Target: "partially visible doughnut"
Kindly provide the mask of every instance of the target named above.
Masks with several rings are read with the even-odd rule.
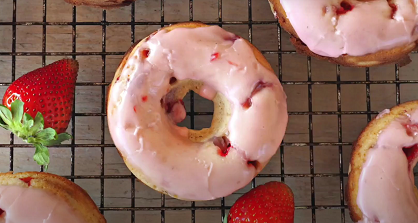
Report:
[[[111,136],[126,165],[136,177],[153,189],[182,200],[211,200],[228,195],[248,184],[265,166],[280,146],[288,121],[286,96],[280,83],[269,64],[259,51],[247,41],[217,26],[210,26],[195,22],[177,24],[160,29],[133,46],[126,54],[116,73],[109,90],[107,109],[108,125]],[[214,113],[211,127],[197,131],[177,126],[187,115],[182,99],[190,89],[214,103]]]
[[[269,0],[272,9],[282,28],[291,35],[291,41],[298,52],[304,54],[345,66],[360,67],[368,67],[398,62],[401,66],[410,62],[408,54],[417,47],[418,37],[418,14],[417,1],[405,0],[319,0],[312,1],[297,0]]]
[[[126,6],[131,5],[135,0],[65,0],[65,2],[66,2],[73,5],[80,6],[84,5],[89,6],[105,9],[111,9]]]
[[[6,173],[0,173],[0,222],[9,223],[23,222],[40,223],[106,223],[106,221],[95,204],[87,193],[79,186],[67,179],[53,174],[38,172],[29,172],[15,173],[10,172]]]
[[[418,191],[414,184],[414,178],[413,169],[418,160],[418,101],[410,101],[383,111],[373,120],[368,124],[354,144],[351,158],[346,195],[351,218],[354,222],[373,223],[381,222],[390,223],[418,223]]]

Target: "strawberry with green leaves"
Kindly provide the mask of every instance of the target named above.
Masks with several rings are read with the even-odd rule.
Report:
[[[0,126],[12,132],[25,141],[34,145],[35,149],[34,160],[40,165],[44,165],[46,170],[50,161],[48,147],[61,144],[65,140],[71,139],[71,135],[65,132],[72,116],[75,85],[78,74],[79,65],[76,60],[68,59],[63,59],[43,67],[30,72],[15,80],[7,89],[3,98],[3,105],[0,105]]]
[[[285,184],[280,182],[272,181],[251,190],[238,199],[231,208],[228,216],[225,220],[225,223],[289,223],[294,223],[294,212],[295,208],[294,201],[294,196],[292,190]]]

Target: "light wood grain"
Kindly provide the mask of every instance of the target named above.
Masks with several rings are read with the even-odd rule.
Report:
[[[337,115],[312,115],[312,138],[310,138],[309,115],[290,115],[287,132],[284,139],[284,143],[339,142],[338,132],[341,127],[341,142],[353,142],[367,123],[367,115],[342,115],[340,128]],[[313,170],[310,165],[310,148],[305,146],[284,146],[283,151],[284,156],[283,171],[279,150],[261,174],[340,174],[339,146],[313,146]],[[366,85],[362,84],[320,84],[312,86],[312,112],[338,111],[338,99],[337,88],[341,93],[341,111],[367,111]],[[337,81],[336,66],[327,62],[314,59],[308,62],[305,56],[297,54],[282,54],[280,63],[278,54],[265,54],[277,74],[281,73],[283,81],[308,81],[310,71],[312,81]],[[106,36],[104,40],[102,33],[103,27],[99,25],[79,25],[76,29],[76,52],[102,52],[102,40],[106,43],[105,51],[122,54],[132,45],[130,25],[114,25],[106,26]],[[101,158],[102,147],[76,147],[74,157],[74,175],[79,176],[88,176],[113,175],[129,176],[130,174],[114,147],[105,147],[103,164]],[[335,177],[315,177],[313,181],[315,185],[315,194],[311,196],[311,177],[288,177],[284,180],[294,190],[296,206],[310,206],[314,198],[314,205],[325,206],[329,205],[336,206],[341,205],[340,190],[340,176]],[[101,55],[91,56],[76,56],[80,64],[78,83],[103,82],[110,82],[123,55],[106,56],[104,62]],[[75,144],[112,144],[105,120],[101,129],[102,116],[76,116],[75,121]],[[109,179],[104,180],[104,194],[103,207],[131,207],[131,179]],[[77,86],[75,113],[101,113],[103,104],[102,95],[103,88],[107,91],[107,87],[95,86]],[[55,25],[46,27],[46,52],[72,52],[72,25]],[[16,27],[16,52],[42,52],[42,25],[28,25]],[[251,41],[262,51],[277,51],[279,46],[277,24],[269,25],[252,25]],[[371,111],[380,111],[396,104],[396,86],[392,84],[384,85],[372,84],[370,88]],[[284,88],[288,97],[289,112],[309,112],[308,84],[293,85],[287,84]],[[135,22],[161,22],[161,0],[138,0],[135,5]],[[71,175],[71,146],[51,149],[51,163],[49,172],[67,176]],[[43,18],[42,13],[42,0],[19,0],[17,6],[17,22],[41,22]],[[248,0],[223,0],[222,21],[248,21]],[[164,6],[164,20],[170,22],[189,21],[189,0],[166,0]],[[218,0],[193,0],[193,20],[218,22]],[[135,207],[161,207],[161,195],[140,182],[135,181]],[[73,7],[60,0],[47,0],[47,22],[71,22]],[[34,148],[14,148],[14,171],[40,170],[32,159]],[[347,210],[334,209],[314,210],[317,223],[327,223],[342,222],[342,215],[346,222],[351,222]],[[16,56],[16,78],[42,65],[42,56]],[[266,0],[252,1],[252,20],[257,21],[275,21]],[[103,10],[83,6],[76,9],[76,22],[100,22],[103,18]],[[87,190],[97,205],[101,205],[101,179],[77,179],[74,181]],[[338,71],[342,81],[366,81],[366,69],[340,67]],[[390,65],[370,69],[370,80],[395,80],[395,67]],[[107,21],[116,22],[131,22],[131,7],[124,7],[105,12]],[[221,210],[196,210],[194,222],[201,223],[221,222]],[[165,223],[176,223],[191,222],[192,211],[164,211]],[[0,52],[12,52],[12,26],[0,26]],[[417,80],[418,55],[412,55],[412,63],[400,69],[399,80]],[[10,82],[12,71],[12,56],[0,56],[0,82]],[[109,223],[131,223],[131,211],[104,211]],[[135,211],[135,222],[161,222],[162,211],[142,211]],[[399,86],[401,102],[417,99],[416,84],[403,84]],[[12,22],[12,0],[0,0],[0,22]],[[135,40],[141,39],[160,27],[160,25],[135,25]],[[297,209],[295,215],[295,222],[303,223],[312,221],[313,211],[309,209]],[[222,25],[225,29],[249,39],[248,25]],[[213,104],[195,95],[194,111],[213,111]],[[9,148],[1,148],[0,153],[0,172],[9,171]],[[347,173],[351,149],[349,146],[342,146],[342,173]],[[191,203],[165,197],[165,207],[191,207]],[[252,185],[248,185],[225,199],[225,206],[231,206],[238,197],[250,189]],[[212,116],[196,116],[195,121],[195,128],[209,127]],[[291,51],[295,48],[290,43],[288,34],[281,31],[281,50]],[[0,144],[10,144],[10,134],[0,129]],[[221,199],[213,201],[197,202],[195,206],[221,206]],[[256,178],[256,185],[281,178]],[[46,64],[62,58],[61,56],[46,56]],[[189,95],[185,99],[186,109],[190,111]],[[181,125],[191,127],[189,116]],[[0,86],[0,96],[4,93],[6,87]],[[15,138],[15,143],[22,143],[19,139]],[[67,131],[71,133],[71,125]]]

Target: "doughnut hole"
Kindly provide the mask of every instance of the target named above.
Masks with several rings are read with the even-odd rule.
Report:
[[[228,138],[228,124],[232,114],[231,105],[229,101],[221,94],[212,90],[200,82],[192,80],[179,80],[171,76],[168,81],[170,88],[165,96],[160,100],[161,106],[164,110],[167,116],[172,120],[174,124],[177,124],[184,120],[186,116],[186,112],[183,99],[189,91],[192,91],[204,98],[212,101],[214,105],[213,118],[209,128],[204,128],[200,130],[188,129],[188,139],[193,142],[212,142],[218,149],[217,154],[222,157],[227,157],[231,149],[234,149],[234,145]],[[252,103],[252,97],[265,88],[271,87],[273,85],[259,80],[254,86],[248,99],[241,105],[245,108],[251,107]],[[260,162],[256,160],[248,160],[247,165],[256,169],[263,168]]]
[[[190,90],[201,96],[213,102],[214,106],[213,117],[209,128],[204,128],[200,130],[188,129],[188,138],[193,142],[212,142],[219,147],[222,152],[227,154],[227,146],[220,146],[222,143],[229,142],[226,137],[227,133],[227,126],[231,116],[230,102],[223,95],[212,90],[200,82],[192,80],[180,80],[172,77],[167,80],[170,87],[167,94],[160,100],[161,106],[164,110],[166,114],[176,125],[181,122],[186,118],[186,108],[185,110],[183,99]],[[210,93],[205,93],[208,88]]]

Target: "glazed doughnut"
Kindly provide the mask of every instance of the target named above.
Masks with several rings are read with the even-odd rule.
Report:
[[[269,0],[272,9],[282,28],[291,35],[291,42],[296,48],[298,52],[345,66],[362,67],[367,67],[397,62],[404,65],[410,61],[408,54],[417,47],[418,33],[418,12],[417,1],[405,0],[317,0],[313,1],[297,0]]]
[[[107,110],[108,124],[111,136],[118,150],[131,172],[147,185],[156,190],[182,200],[210,200],[226,196],[247,185],[265,166],[280,146],[288,121],[286,96],[280,83],[269,64],[259,51],[247,41],[217,26],[210,26],[200,23],[181,23],[160,29],[133,46],[127,53],[116,72],[109,91]],[[211,127],[200,130],[193,130],[177,126],[187,115],[182,99],[191,89],[204,98],[214,101],[214,112]]]
[[[122,7],[131,5],[135,0],[66,0],[64,1],[68,3],[77,6],[81,6],[83,5],[95,7],[105,9],[110,9]]]
[[[106,223],[106,221],[99,211],[96,205],[82,188],[65,178],[53,174],[38,172],[10,173],[0,173],[0,222],[5,223],[24,223],[28,222],[33,223]]]
[[[373,223],[418,223],[418,191],[414,184],[414,177],[413,170],[418,160],[418,101],[411,101],[383,111],[373,120],[368,125],[362,132],[354,145],[350,165],[346,195],[351,217],[354,222]]]

